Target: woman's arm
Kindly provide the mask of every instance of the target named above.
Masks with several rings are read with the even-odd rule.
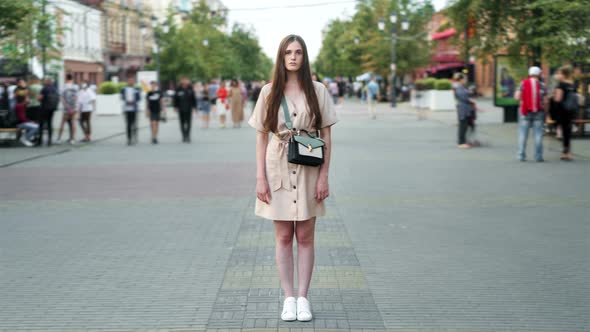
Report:
[[[268,133],[257,131],[256,148],[256,159],[257,167],[256,180],[256,184],[257,198],[265,203],[269,204],[271,199],[270,188],[269,190],[268,180],[266,176],[266,152],[269,139]]]
[[[329,196],[329,185],[328,181],[329,175],[329,170],[331,158],[331,127],[327,127],[320,130],[320,137],[325,141],[324,152],[324,163],[320,167],[319,175],[316,187],[316,199],[319,203]]]

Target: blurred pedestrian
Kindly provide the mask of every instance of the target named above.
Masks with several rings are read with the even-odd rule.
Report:
[[[346,88],[346,83],[341,76],[338,76],[336,80],[338,88],[338,105],[342,105],[345,92]]]
[[[10,109],[10,102],[8,85],[5,81],[0,84],[0,110],[1,110],[5,111]]]
[[[37,132],[39,127],[38,124],[27,118],[26,114],[27,96],[21,94],[17,94],[16,99],[15,111],[17,118],[17,127],[25,130],[25,136],[21,136],[20,141],[23,145],[30,147],[34,145],[31,140]]]
[[[314,238],[316,217],[325,215],[324,201],[329,195],[328,175],[331,157],[331,127],[337,120],[330,94],[322,84],[312,82],[307,50],[302,37],[291,35],[283,39],[278,49],[272,84],[264,86],[249,122],[251,126],[257,129],[256,157],[257,161],[257,198],[255,211],[256,215],[274,221],[277,266],[285,298],[281,315],[283,321],[312,321],[310,304],[307,298],[314,265]],[[303,135],[307,132],[318,134],[325,142],[323,164],[318,167],[302,165],[288,162],[287,147],[295,129]],[[293,236],[297,239],[298,300],[294,298],[294,279]],[[290,125],[286,124],[284,114],[288,114]],[[285,109],[280,105],[288,105]],[[269,132],[272,137],[269,142]]]
[[[202,114],[202,124],[201,129],[205,129],[209,128],[210,118],[210,111],[212,106],[211,103],[209,93],[209,85],[205,83],[203,90],[202,102],[200,105],[199,110]]]
[[[45,127],[47,130],[47,146],[52,146],[53,120],[53,116],[59,105],[60,97],[59,93],[53,83],[53,80],[50,78],[45,78],[43,87],[40,94],[41,100],[41,119],[39,129],[38,141],[38,145],[41,145],[43,141],[43,131]]]
[[[25,80],[21,78],[17,80],[17,84],[14,90],[14,94],[15,98],[19,96],[25,97],[25,101],[27,102],[27,106],[29,101],[27,100],[29,95],[29,92],[27,84]]]
[[[560,160],[570,161],[574,159],[571,150],[572,120],[576,119],[577,113],[579,109],[578,101],[572,75],[572,67],[568,65],[560,67],[556,76],[558,84],[554,90],[553,97],[554,105],[557,109],[557,119],[558,123],[561,127],[562,133],[562,142],[563,148]],[[568,106],[573,101],[575,105]]]
[[[10,110],[14,110],[16,103],[16,97],[15,92],[17,87],[17,83],[13,81],[8,85],[9,103],[9,108]]]
[[[148,117],[150,121],[151,135],[151,144],[158,144],[158,137],[159,123],[161,119],[163,106],[163,96],[161,91],[156,81],[150,81],[150,90],[146,96],[146,104],[147,106],[146,117]]]
[[[338,104],[338,96],[339,92],[338,83],[335,81],[331,81],[329,84],[329,90],[333,100],[333,104],[336,105]]]
[[[377,101],[379,98],[379,87],[374,76],[372,76],[370,81],[365,88],[365,92],[367,97],[368,108],[371,119],[376,119],[376,115],[375,108]]]
[[[211,106],[211,110],[210,110],[213,114],[215,116],[217,109],[217,97],[219,86],[219,84],[217,84],[216,80],[212,79],[208,87],[208,91],[209,99]]]
[[[234,79],[231,82],[230,89],[228,95],[230,99],[230,106],[232,118],[232,124],[233,128],[240,128],[243,120],[243,98],[241,89],[240,85],[238,81]]]
[[[127,80],[127,86],[123,87],[120,92],[123,103],[124,104],[123,109],[125,115],[126,125],[127,141],[127,145],[133,145],[138,143],[137,113],[139,112],[139,104],[141,97],[141,93],[139,87],[136,86],[134,78],[130,77]]]
[[[42,89],[42,85],[37,77],[33,77],[30,83],[32,83],[28,87],[28,96],[27,101],[28,99],[27,112],[27,117],[33,121],[39,124],[41,120],[40,93]]]
[[[519,131],[518,140],[518,159],[523,162],[526,161],[526,145],[530,129],[532,128],[535,148],[535,160],[538,162],[543,162],[543,133],[545,118],[543,106],[543,100],[546,94],[544,86],[539,79],[542,72],[538,66],[529,67],[529,78],[523,80],[519,88],[514,94],[514,98],[520,101]]]
[[[187,143],[191,143],[191,136],[192,114],[196,104],[196,97],[190,81],[187,77],[182,77],[179,85],[176,90],[174,100],[174,107],[179,116],[179,120],[182,138],[182,142]]]
[[[230,106],[227,99],[228,95],[228,92],[226,88],[226,82],[222,81],[217,92],[217,109],[219,117],[220,127],[222,129],[226,127],[226,114]]]
[[[61,144],[61,140],[65,124],[67,123],[69,127],[69,144],[75,144],[76,121],[76,117],[77,113],[76,111],[78,94],[79,90],[77,85],[74,83],[72,74],[66,74],[66,82],[64,83],[64,87],[61,93],[61,98],[63,109],[62,121],[61,121],[57,139],[56,144]]]
[[[475,113],[475,109],[473,101],[470,98],[470,91],[466,88],[467,78],[464,74],[460,73],[457,77],[458,83],[455,88],[455,96],[457,104],[457,111],[459,124],[458,129],[458,147],[462,149],[470,148],[472,146],[467,141],[467,131]]]
[[[87,81],[84,81],[81,86],[78,98],[78,106],[80,114],[80,118],[79,120],[80,126],[84,134],[84,138],[80,141],[85,142],[91,142],[91,116],[93,111],[95,111],[96,103],[96,95],[89,85]]]

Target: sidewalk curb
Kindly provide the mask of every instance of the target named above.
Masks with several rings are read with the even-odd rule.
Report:
[[[5,168],[30,161],[47,157],[54,156],[62,154],[88,146],[111,139],[116,137],[125,135],[127,132],[120,132],[88,142],[75,145],[56,151],[48,153],[44,153],[23,159],[3,164],[0,164],[0,168]],[[138,127],[138,131],[144,129],[148,128],[150,126],[144,126]]]

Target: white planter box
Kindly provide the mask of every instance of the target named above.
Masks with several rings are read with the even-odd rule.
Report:
[[[114,115],[121,114],[123,110],[122,107],[121,95],[119,93],[115,94],[109,95],[104,95],[98,94],[96,102],[96,110],[98,115]],[[139,104],[140,111],[145,109],[145,101],[144,94],[142,93]]]
[[[429,108],[430,102],[430,97],[431,95],[430,90],[424,90],[420,91],[414,90],[412,96],[413,100],[412,102],[412,106],[419,108]]]
[[[448,111],[455,110],[456,104],[454,96],[452,90],[430,90],[429,106],[430,110],[437,111]]]
[[[122,113],[122,104],[120,98],[120,94],[104,95],[98,93],[96,101],[96,113],[99,115],[114,115]]]

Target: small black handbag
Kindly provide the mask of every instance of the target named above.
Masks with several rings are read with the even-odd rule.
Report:
[[[292,123],[289,114],[286,98],[284,96],[282,100],[282,105],[285,117],[286,126],[292,133],[288,146],[288,162],[295,164],[310,166],[319,166],[323,164],[324,160],[324,150],[325,142],[321,139],[308,132],[307,130],[293,130]]]

